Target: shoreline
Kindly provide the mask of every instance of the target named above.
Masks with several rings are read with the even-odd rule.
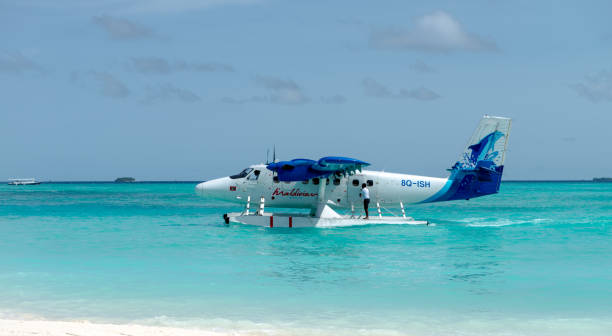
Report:
[[[93,322],[87,320],[55,320],[0,318],[0,335],[25,336],[37,335],[54,336],[218,336],[230,335],[234,336],[245,335],[259,336],[264,335],[320,335],[349,336],[360,335],[365,336],[372,335],[398,336],[453,335],[478,336],[482,335],[529,336],[571,336],[581,334],[596,336],[608,335],[612,328],[612,319],[608,318],[599,319],[589,318],[509,318],[471,318],[464,316],[448,319],[438,319],[427,317],[414,320],[409,318],[401,329],[369,326],[328,326],[320,325],[309,328],[297,326],[250,323],[245,329],[225,326],[209,326],[205,329],[200,326],[169,326],[137,322],[119,323]]]
[[[65,321],[31,320],[0,319],[0,335],[25,336],[37,335],[54,336],[145,336],[149,335],[164,336],[216,336],[229,335],[234,333],[224,333],[197,329],[159,326],[151,326],[136,324],[123,324],[95,323],[87,321]]]

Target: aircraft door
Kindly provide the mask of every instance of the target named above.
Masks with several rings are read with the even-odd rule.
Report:
[[[371,200],[370,207],[375,206],[377,198],[377,186],[374,180],[365,176],[356,174],[358,175],[349,176],[348,181],[347,189],[349,205],[353,205],[355,210],[355,215],[363,213],[363,199],[361,193],[362,188],[362,184],[365,183],[369,191]]]
[[[348,183],[347,187],[348,201],[350,206],[354,207],[355,211],[355,214],[362,212],[363,205],[363,201],[361,197],[361,184],[365,182],[365,178],[360,175],[354,175],[352,176],[348,176],[347,183]]]

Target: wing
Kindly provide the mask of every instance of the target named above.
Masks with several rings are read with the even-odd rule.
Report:
[[[369,163],[355,159],[343,157],[323,157],[317,161],[305,159],[296,159],[288,161],[282,161],[269,164],[267,168],[277,173],[279,181],[303,181],[318,177],[325,177],[337,173],[344,175],[352,175],[357,171],[361,171],[363,167],[369,166]]]

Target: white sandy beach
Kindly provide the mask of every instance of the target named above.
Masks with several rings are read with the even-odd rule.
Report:
[[[150,335],[157,336],[219,336],[224,334],[215,332],[192,329],[135,325],[105,324],[92,323],[85,321],[74,322],[54,321],[32,320],[18,320],[0,319],[0,336],[30,336],[34,335],[55,336],[146,336]]]
[[[507,336],[511,335],[534,336],[573,336],[577,335],[608,336],[612,330],[612,322],[608,319],[520,319],[508,318],[506,319],[460,319],[453,322],[447,320],[421,319],[407,323],[404,331],[375,328],[337,328],[321,325],[310,328],[291,328],[284,327],[276,328],[269,325],[260,325],[258,329],[253,323],[246,328],[238,330],[230,328],[224,328],[208,330],[185,327],[150,326],[138,324],[121,324],[95,323],[87,321],[63,321],[0,319],[0,336],[30,336],[34,335],[47,336],[196,336],[247,335],[251,336],[274,335],[280,336],[299,335],[369,336],[446,335],[480,336],[485,335]]]

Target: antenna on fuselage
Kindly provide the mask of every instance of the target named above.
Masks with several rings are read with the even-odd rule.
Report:
[[[274,146],[273,149],[273,163],[277,162],[276,161],[275,144]]]

